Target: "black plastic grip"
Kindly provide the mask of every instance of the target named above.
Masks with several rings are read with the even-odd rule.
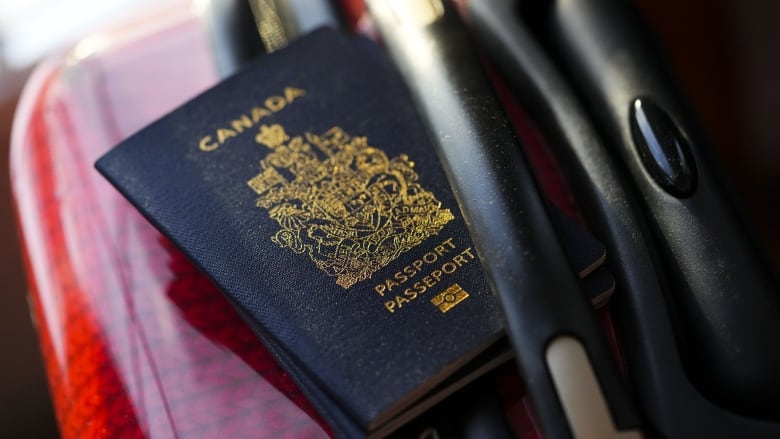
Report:
[[[644,32],[642,20],[626,2],[607,0],[570,1],[554,1],[548,14],[548,35],[560,62],[590,109],[597,123],[626,165],[639,191],[672,282],[671,302],[679,316],[677,330],[687,370],[692,380],[718,404],[747,415],[780,420],[780,339],[773,335],[780,334],[780,294],[767,266],[751,243],[713,172],[705,143],[681,103],[681,99],[663,66],[655,45]],[[644,163],[632,132],[632,109],[637,98],[651,99],[677,127],[689,146],[698,175],[697,187],[683,198],[659,185]]]
[[[464,26],[449,5],[437,2],[399,2],[421,8],[423,13],[410,20],[399,20],[398,11],[391,8],[388,1],[376,0],[367,2],[383,39],[406,79],[422,115],[428,126],[475,243],[480,259],[505,312],[508,333],[545,437],[559,438],[573,436],[544,358],[548,343],[558,335],[574,335],[584,346],[616,422],[619,427],[637,427],[638,419],[598,327],[593,310],[582,297],[547,216],[546,210],[526,159],[492,88]],[[424,7],[435,3],[442,6],[439,10]]]
[[[649,232],[642,212],[643,208],[630,177],[620,165],[621,156],[611,153],[570,85],[544,49],[539,37],[529,28],[544,28],[546,15],[526,16],[527,22],[521,21],[519,2],[512,0],[494,0],[490,2],[470,1],[467,15],[470,28],[495,62],[536,122],[564,168],[578,202],[595,234],[605,243],[609,256],[606,263],[617,278],[618,288],[611,304],[621,337],[630,374],[649,430],[670,438],[707,437],[757,437],[765,438],[780,437],[780,424],[740,416],[716,406],[695,388],[682,366],[681,351],[675,338],[666,294],[669,290]],[[544,8],[530,9],[533,13],[545,12]],[[582,69],[572,69],[573,74],[579,74]]]

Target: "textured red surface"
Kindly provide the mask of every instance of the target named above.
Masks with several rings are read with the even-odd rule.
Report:
[[[92,162],[115,143],[215,81],[203,32],[195,18],[180,13],[157,16],[159,28],[145,23],[144,34],[113,35],[111,41],[124,41],[82,58],[56,61],[39,69],[25,91],[16,122],[12,156],[12,181],[31,288],[32,302],[61,433],[64,438],[137,437],[324,437],[329,431],[297,388],[212,284],[179,253],[93,170]]]

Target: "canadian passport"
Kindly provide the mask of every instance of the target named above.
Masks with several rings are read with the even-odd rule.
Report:
[[[98,161],[96,166],[149,220],[217,284],[340,436],[382,435],[391,431],[415,406],[469,370],[481,370],[507,352],[496,345],[504,331],[498,302],[492,295],[446,177],[406,89],[391,63],[374,43],[323,29],[304,37],[287,48],[254,61],[251,65],[124,141]]]

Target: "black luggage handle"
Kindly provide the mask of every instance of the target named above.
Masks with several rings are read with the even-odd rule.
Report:
[[[593,229],[608,247],[610,270],[615,273],[622,290],[612,301],[633,380],[650,427],[665,437],[780,437],[780,425],[736,414],[717,405],[735,408],[755,417],[767,414],[776,401],[777,376],[768,370],[777,370],[779,351],[776,338],[779,313],[777,288],[719,192],[689,119],[685,117],[673,87],[653,57],[653,49],[642,34],[642,23],[624,3],[603,0],[526,3],[525,26],[516,1],[498,0],[489,2],[471,1],[468,12],[472,27],[517,92],[521,93],[558,153]],[[694,350],[693,356],[684,356],[675,334],[682,322],[688,336],[681,348]],[[725,392],[699,390],[713,381],[726,383]],[[541,47],[542,40],[552,47],[559,69]],[[755,386],[742,380],[756,369]],[[608,148],[598,137],[604,131],[614,150]],[[560,70],[566,71],[576,90],[569,86]],[[665,139],[652,139],[654,133],[669,136]],[[577,94],[590,106],[585,111]],[[628,170],[618,165],[628,161]],[[663,271],[670,273],[667,285]],[[591,119],[600,123],[598,132]],[[689,345],[695,339],[703,345]]]
[[[525,157],[483,70],[476,52],[455,11],[448,4],[438,1],[401,1],[369,0],[368,5],[380,34],[406,79],[430,132],[472,235],[485,271],[504,308],[508,333],[542,428],[547,437],[638,437],[638,419],[598,327],[593,310],[577,291],[576,281],[565,260]]]

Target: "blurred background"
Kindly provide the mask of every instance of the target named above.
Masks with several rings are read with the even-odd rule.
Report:
[[[780,266],[780,87],[780,2],[709,0],[634,0],[654,27],[662,44],[668,51],[672,65],[712,141],[716,155],[742,206],[746,217],[776,267]],[[0,353],[4,361],[0,362],[0,437],[46,438],[58,436],[34,329],[27,307],[25,277],[15,227],[8,172],[8,147],[14,109],[25,80],[38,62],[51,54],[65,50],[82,37],[120,22],[144,8],[162,3],[150,0],[116,0],[109,2],[94,0],[0,0],[0,243]]]

